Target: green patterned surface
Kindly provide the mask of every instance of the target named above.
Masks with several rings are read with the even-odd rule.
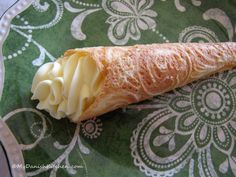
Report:
[[[90,0],[83,1],[79,0],[65,1],[58,0],[44,1],[36,2],[12,21],[11,30],[3,48],[6,72],[4,90],[0,106],[0,115],[4,118],[9,117],[7,123],[21,145],[26,165],[41,165],[38,167],[26,169],[28,176],[52,177],[77,176],[100,177],[183,176],[236,176],[236,150],[235,146],[236,130],[236,70],[223,73],[208,79],[191,84],[182,88],[136,105],[132,105],[123,110],[117,110],[94,119],[89,120],[77,125],[70,123],[67,119],[57,120],[50,117],[48,113],[35,110],[37,102],[30,100],[31,95],[30,91],[32,78],[39,66],[60,56],[66,49],[73,48],[107,45],[131,45],[139,43],[198,42],[235,41],[236,0],[213,0],[209,1],[191,0],[174,1],[168,0],[104,0],[100,1]],[[56,165],[78,166],[72,168],[56,168]],[[53,168],[44,168],[42,165],[49,165]]]

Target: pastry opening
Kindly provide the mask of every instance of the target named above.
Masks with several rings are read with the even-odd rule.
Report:
[[[85,111],[93,104],[98,93],[101,88],[104,78],[102,74],[95,61],[87,54],[78,51],[68,56],[63,57],[54,62],[47,63],[41,66],[38,70],[33,80],[31,92],[32,90],[33,94],[32,99],[36,99],[40,101],[39,102],[37,108],[42,109],[49,111],[52,116],[59,119],[66,116],[72,119],[72,121],[79,121],[79,118],[82,114]]]

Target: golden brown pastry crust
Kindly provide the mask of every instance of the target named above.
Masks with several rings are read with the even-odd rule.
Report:
[[[88,107],[79,119],[81,121],[92,117],[97,116],[132,103],[138,102],[143,100],[184,85],[191,82],[218,72],[233,68],[236,64],[236,43],[229,42],[227,43],[183,43],[140,45],[121,47],[98,47],[79,49],[68,50],[64,55],[67,56],[77,52],[84,55],[90,55],[94,61],[95,60],[105,79],[103,84],[93,104]]]

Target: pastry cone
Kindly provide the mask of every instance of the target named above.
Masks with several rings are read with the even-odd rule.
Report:
[[[67,50],[64,55],[55,62],[47,63],[40,67],[35,76],[32,85],[33,99],[38,99],[39,101],[37,108],[47,110],[53,117],[57,118],[68,117],[71,121],[76,122],[91,118],[119,108],[127,106],[129,104],[141,101],[162,93],[166,92],[201,78],[204,78],[215,73],[230,69],[236,66],[236,43],[229,42],[227,43],[182,43],[141,45],[118,47],[98,47]]]

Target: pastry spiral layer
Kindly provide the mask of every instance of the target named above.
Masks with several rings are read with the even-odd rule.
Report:
[[[192,43],[180,44],[176,43],[168,44],[160,44],[142,45],[118,47],[96,47],[68,50],[63,57],[52,63],[47,63],[40,67],[33,80],[32,89],[33,95],[32,99],[39,99],[38,108],[47,110],[54,118],[68,117],[74,122],[94,117],[121,107],[127,106],[128,104],[135,103],[181,86],[198,79],[203,78],[215,73],[230,69],[236,66],[236,43],[229,42],[227,43]]]

